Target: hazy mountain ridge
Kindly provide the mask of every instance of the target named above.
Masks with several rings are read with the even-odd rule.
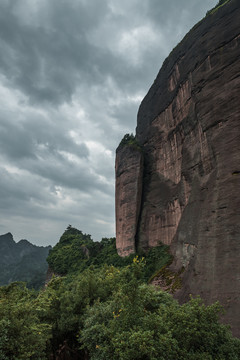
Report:
[[[10,232],[0,236],[0,285],[6,285],[14,281],[23,281],[27,282],[27,286],[37,288],[41,287],[44,283],[48,265],[47,264],[46,259],[51,248],[51,246],[44,247],[42,246],[40,247],[32,244],[27,240],[23,239],[16,243],[13,238],[12,234]]]

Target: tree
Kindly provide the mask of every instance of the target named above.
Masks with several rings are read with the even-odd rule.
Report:
[[[37,360],[46,359],[46,355],[47,345],[50,338],[51,325],[40,321],[38,314],[40,310],[45,311],[42,307],[37,298],[36,293],[27,289],[24,283],[16,282],[0,288],[0,358],[4,360],[6,359],[17,360],[35,359]]]
[[[87,309],[83,326],[79,333],[81,346],[89,351],[91,360],[198,360],[204,360],[223,359],[236,360],[240,358],[240,341],[232,336],[227,326],[220,324],[219,315],[222,310],[218,303],[206,307],[199,298],[190,300],[187,304],[181,306],[168,294],[142,283],[141,276],[143,262],[136,258],[132,266],[121,270],[122,278],[120,287],[113,292],[112,296],[105,301],[96,301],[93,306]]]

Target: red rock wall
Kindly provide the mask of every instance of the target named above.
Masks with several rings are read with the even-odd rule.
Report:
[[[120,256],[127,256],[136,251],[135,244],[141,201],[142,191],[143,159],[142,151],[135,147],[130,145],[123,145],[118,148],[116,156],[116,163],[115,167],[116,173],[116,198],[115,202],[116,206],[116,244],[117,250]]]
[[[185,267],[183,275],[183,287],[176,295],[180,301],[186,301],[190,294],[202,296],[207,303],[219,300],[227,310],[225,321],[231,323],[235,335],[240,336],[240,190],[240,30],[239,26],[240,12],[240,4],[238,0],[233,0],[195,26],[165,61],[153,85],[140,106],[136,134],[138,139],[144,150],[144,168],[142,202],[137,231],[137,246],[144,249],[157,245],[159,241],[170,245],[175,258],[174,269]]]

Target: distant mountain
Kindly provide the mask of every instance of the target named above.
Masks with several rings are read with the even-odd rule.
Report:
[[[51,246],[44,247],[40,247],[32,244],[27,240],[21,240],[17,243],[15,242],[11,233],[6,233],[8,234],[0,235],[0,286],[9,284],[14,281],[22,281],[27,282],[27,287],[37,289],[41,287],[44,283],[48,266],[46,259],[51,248]]]

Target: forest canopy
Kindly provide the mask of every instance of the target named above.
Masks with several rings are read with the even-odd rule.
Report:
[[[105,238],[100,242],[95,244],[89,235],[85,235],[79,230],[68,227],[49,256],[51,265],[56,266],[55,270],[63,270],[64,274],[54,276],[44,289],[37,291],[27,289],[24,283],[16,282],[0,288],[0,359],[23,360],[31,359],[36,360],[64,358],[66,359],[117,360],[220,360],[224,359],[235,360],[240,359],[240,340],[233,337],[228,326],[221,324],[219,320],[223,310],[218,303],[205,306],[200,298],[192,299],[182,306],[168,293],[148,284],[149,277],[171,259],[166,247],[159,245],[159,249],[144,255],[137,255],[124,259],[117,256],[114,240]],[[59,265],[61,256],[63,256],[63,264]]]

